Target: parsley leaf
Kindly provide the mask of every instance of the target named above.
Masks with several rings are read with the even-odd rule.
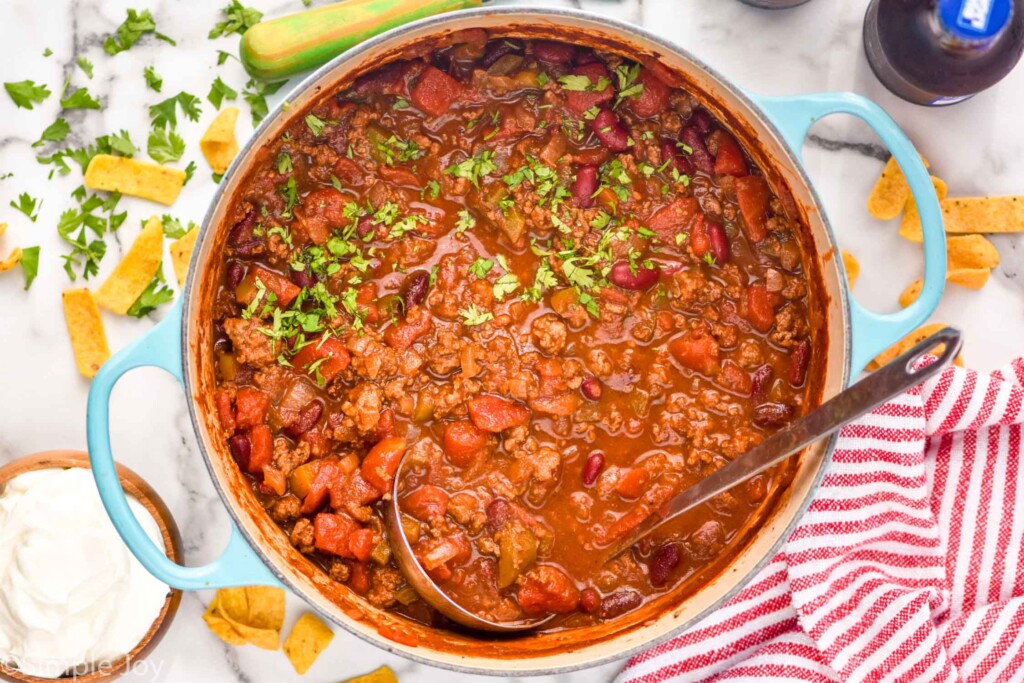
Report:
[[[161,218],[165,236],[171,239],[179,239],[196,226],[192,221],[189,221],[187,228],[183,225],[182,221],[165,213]]]
[[[611,85],[610,81],[604,76],[600,76],[596,83],[591,81],[586,75],[581,75],[567,74],[558,78],[558,81],[564,90],[581,92],[585,91],[600,92],[604,90]]]
[[[237,0],[233,1],[221,10],[226,17],[225,21],[217,23],[208,35],[209,40],[234,33],[242,34],[250,27],[260,22],[262,13],[252,8],[245,7]]]
[[[493,151],[487,150],[478,155],[459,163],[453,164],[444,170],[445,173],[469,180],[475,187],[479,188],[479,184],[480,178],[494,172],[497,168],[493,161]]]
[[[187,165],[185,169],[185,178],[183,182],[183,186],[189,182],[193,176],[197,168],[195,161],[190,161]]]
[[[147,145],[147,152],[151,158],[162,164],[179,160],[183,155],[185,148],[184,140],[173,130],[168,130],[164,128],[153,128],[150,133]]]
[[[284,152],[281,152],[276,161],[276,168],[278,172],[283,175],[291,173],[293,169],[292,159],[290,155]]]
[[[489,271],[493,268],[494,264],[490,259],[478,258],[469,266],[469,272],[477,278],[480,279],[484,279],[487,275]]]
[[[69,95],[61,98],[60,104],[63,109],[100,109],[100,104],[99,100],[91,95],[86,87],[82,87],[77,89]]]
[[[144,70],[144,76],[147,86],[155,92],[160,93],[162,88],[163,80],[161,76],[156,72],[154,66],[147,66]]]
[[[130,138],[129,132],[123,129],[116,133],[105,137],[110,149],[110,152],[124,157],[131,158],[139,151]]]
[[[235,100],[239,94],[236,91],[222,81],[219,75],[212,84],[207,99],[219,110],[222,104],[223,100]]]
[[[305,122],[314,136],[319,136],[326,125],[326,122],[311,114],[310,114],[305,117]]]
[[[455,227],[457,233],[462,233],[476,226],[476,219],[470,214],[468,210],[463,209],[458,212],[458,220]]]
[[[259,82],[254,79],[250,79],[242,92],[243,99],[249,104],[253,127],[258,125],[267,115],[269,111],[265,96],[274,94],[285,85],[288,81],[280,81],[272,83],[267,83]]]
[[[37,275],[38,271],[40,246],[34,246],[32,247],[27,247],[22,250],[22,257],[20,263],[22,269],[25,277],[25,290],[29,289]]]
[[[86,75],[88,79],[92,79],[94,74],[93,70],[94,66],[92,62],[83,56],[79,56],[76,61],[77,64]]]
[[[11,207],[21,212],[33,222],[37,221],[38,215],[38,210],[42,205],[42,201],[31,197],[26,191],[18,196],[18,203],[12,200],[10,204]]]
[[[496,280],[492,288],[493,294],[496,300],[500,302],[508,295],[514,292],[519,288],[520,284],[519,278],[514,273],[505,273]]]
[[[199,120],[201,109],[199,97],[183,91],[176,95],[149,107],[151,122],[154,127],[163,128],[169,125],[173,128],[177,126],[177,116],[176,112],[179,105],[186,117],[195,122]]]
[[[115,29],[115,35],[111,35],[106,38],[103,48],[106,53],[112,56],[129,49],[145,34],[154,33],[158,39],[176,46],[176,42],[165,35],[155,32],[156,24],[151,11],[147,9],[140,12],[128,8],[126,20]]]
[[[156,275],[128,310],[127,314],[134,317],[141,318],[152,312],[159,306],[171,301],[174,296],[174,291],[166,286],[162,273],[162,263]]]
[[[60,142],[64,140],[70,132],[70,126],[64,118],[59,118],[44,130],[40,137],[32,146],[37,147],[41,146],[46,142]]]
[[[38,85],[30,80],[15,82],[5,82],[4,86],[10,97],[17,107],[33,110],[33,103],[40,103],[49,97],[51,93],[45,85]]]
[[[494,319],[493,313],[486,311],[480,311],[475,304],[471,304],[468,308],[459,312],[460,315],[463,319],[463,324],[467,326],[478,326]]]

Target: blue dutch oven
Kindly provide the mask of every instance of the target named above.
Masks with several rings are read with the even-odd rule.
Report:
[[[225,211],[264,142],[275,138],[294,114],[405,49],[458,30],[481,27],[497,34],[553,38],[616,51],[633,58],[656,59],[676,74],[715,116],[730,125],[767,174],[777,193],[788,199],[807,225],[805,245],[815,257],[820,318],[812,321],[820,338],[827,338],[827,356],[820,368],[825,397],[840,391],[874,356],[921,325],[936,307],[944,286],[946,259],[942,219],[932,183],[914,147],[892,119],[873,102],[849,92],[765,98],[739,89],[686,50],[634,26],[575,11],[510,8],[453,12],[389,31],[346,52],[308,77],[288,97],[289,109],[277,108],[267,117],[225,175],[205,219],[184,291],[166,317],[142,338],[109,360],[93,381],[88,404],[88,444],[97,486],[115,527],[141,563],[159,579],[176,588],[190,590],[254,584],[285,585],[329,619],[371,643],[414,660],[447,668],[492,675],[537,674],[577,669],[626,656],[673,636],[728,600],[775,552],[811,499],[825,469],[835,440],[817,444],[800,455],[793,479],[764,523],[746,539],[727,568],[688,595],[666,595],[619,619],[598,626],[498,640],[477,639],[470,635],[436,630],[377,609],[329,578],[296,550],[261,507],[227,451],[212,408],[213,380],[210,309],[216,266],[226,238]],[[850,296],[833,231],[803,166],[800,149],[812,123],[834,113],[853,114],[868,123],[888,147],[904,171],[921,215],[924,235],[925,279],[920,297],[908,308],[884,316],[865,309]],[[109,398],[116,381],[127,372],[142,365],[159,367],[176,377],[184,389],[203,460],[235,525],[227,548],[215,562],[197,568],[177,565],[151,543],[130,512],[116,473],[109,440]]]

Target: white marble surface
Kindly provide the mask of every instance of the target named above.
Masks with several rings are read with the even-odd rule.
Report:
[[[1019,123],[1024,104],[1024,69],[1019,69],[997,87],[964,104],[944,110],[928,110],[900,102],[875,81],[862,55],[860,29],[866,0],[815,0],[793,11],[769,12],[749,8],[733,0],[580,0],[583,8],[637,22],[689,48],[743,87],[772,95],[850,89],[874,98],[893,114],[957,195],[1024,192],[1024,130]],[[204,98],[216,74],[240,91],[246,79],[236,61],[217,68],[216,49],[235,50],[235,38],[206,39],[222,2],[155,0],[1,0],[0,9],[0,82],[32,78],[57,91],[66,76],[102,95],[103,110],[70,112],[75,145],[125,127],[142,147],[149,127],[146,106],[185,89]],[[85,447],[85,401],[89,384],[75,372],[61,310],[60,291],[69,286],[58,256],[65,253],[55,229],[59,214],[70,205],[69,193],[81,182],[79,172],[49,182],[30,145],[58,113],[56,95],[31,112],[16,107],[0,92],[0,173],[15,173],[0,183],[0,221],[11,224],[0,245],[3,256],[13,245],[42,245],[40,277],[26,294],[19,272],[0,275],[0,462],[39,450]],[[184,534],[189,560],[197,564],[216,555],[227,537],[227,519],[199,460],[182,396],[171,379],[155,369],[131,373],[117,388],[113,402],[115,455],[148,479],[168,502]],[[836,117],[817,125],[805,149],[808,164],[844,246],[861,258],[863,269],[856,296],[877,310],[894,310],[898,291],[920,273],[920,249],[897,238],[895,226],[873,222],[862,208],[883,154],[871,132],[849,118]],[[1004,259],[984,291],[949,290],[935,317],[966,329],[966,363],[986,370],[999,366],[1024,351],[1024,238],[1009,236],[995,239]],[[128,680],[188,682],[233,679],[246,682],[289,680],[295,676],[281,653],[225,646],[204,628],[200,616],[211,595],[187,594],[170,632],[146,666]],[[404,682],[471,680],[388,656],[341,631],[332,646],[305,678],[312,682],[337,681],[388,662]],[[195,159],[200,169],[170,213],[199,221],[214,187],[196,141],[215,111],[205,100],[202,121],[179,126],[189,146],[183,161]],[[176,49],[147,36],[130,51],[108,58],[100,46],[130,6],[153,9],[159,29],[179,41]],[[109,272],[155,206],[128,198],[121,203],[130,213],[102,265],[101,278]],[[111,346],[115,351],[148,330],[156,320],[104,316]],[[23,190],[44,201],[36,224],[7,206]],[[250,0],[270,17],[302,9],[301,0]],[[611,680],[618,666],[545,680],[573,681]],[[141,71],[152,64],[165,79],[162,95],[146,90]],[[80,54],[95,62],[95,78],[89,82],[74,64]],[[302,607],[297,599],[290,600],[288,627]],[[251,131],[243,106],[240,135]]]

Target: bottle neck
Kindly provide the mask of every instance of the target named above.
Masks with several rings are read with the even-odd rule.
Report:
[[[1012,0],[938,0],[933,14],[934,26],[944,44],[953,48],[976,50],[989,46],[1001,35],[1009,24],[1014,9]]]

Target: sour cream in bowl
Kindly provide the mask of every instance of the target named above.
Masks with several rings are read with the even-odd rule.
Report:
[[[123,544],[104,510],[84,454],[54,458],[52,454],[40,454],[0,469],[0,506],[0,662],[2,674],[19,679],[50,679],[68,675],[93,674],[94,680],[113,677],[138,664],[139,658],[162,632],[160,628],[177,607],[179,595],[150,575]],[[138,476],[123,469],[121,475],[133,513],[154,542],[180,555],[180,543],[166,508]]]

